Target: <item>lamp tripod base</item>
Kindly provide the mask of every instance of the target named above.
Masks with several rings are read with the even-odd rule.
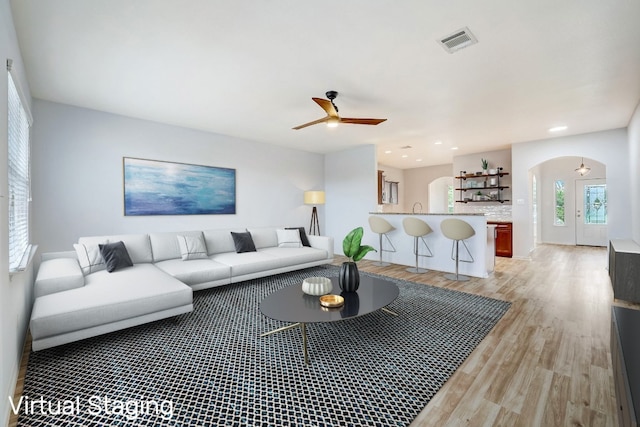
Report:
[[[316,206],[313,206],[309,232],[310,235],[320,235],[320,229],[318,217],[317,210]]]

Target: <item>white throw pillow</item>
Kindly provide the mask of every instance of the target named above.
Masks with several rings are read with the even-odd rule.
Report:
[[[178,235],[177,238],[181,254],[182,260],[204,259],[208,258],[206,245],[202,233],[198,235]]]
[[[302,244],[299,231],[296,228],[295,230],[277,229],[276,231],[277,233],[278,247],[285,248],[298,248],[302,247]]]
[[[107,269],[99,249],[99,244],[91,245],[78,243],[73,245],[77,255],[80,266],[84,275],[87,275],[94,272]],[[105,241],[101,243],[106,245],[109,241]]]

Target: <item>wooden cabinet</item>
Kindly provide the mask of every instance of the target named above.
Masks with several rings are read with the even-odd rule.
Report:
[[[637,426],[636,410],[640,408],[640,367],[637,362],[640,357],[640,342],[637,338],[637,332],[640,328],[640,311],[619,307],[612,307],[611,342],[611,351],[614,382],[619,423],[620,426]]]
[[[614,294],[614,298],[636,303],[640,302],[640,246],[632,240],[626,239],[615,239],[610,241],[609,254],[609,272]]]
[[[391,181],[387,180],[382,170],[378,170],[378,182],[377,186],[378,190],[378,204],[398,204],[399,200],[399,182],[395,181]]]
[[[486,223],[491,224],[496,226],[495,233],[496,231],[495,248],[495,255],[503,257],[512,257],[513,250],[512,247],[512,223],[508,222],[493,222],[489,221]]]

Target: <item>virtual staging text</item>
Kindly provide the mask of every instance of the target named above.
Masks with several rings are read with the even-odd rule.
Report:
[[[134,420],[140,417],[153,416],[158,416],[164,419],[172,419],[174,412],[173,402],[169,400],[137,399],[129,399],[123,400],[102,396],[95,395],[88,398],[76,397],[72,399],[59,400],[49,399],[42,396],[35,398],[27,396],[21,396],[17,401],[9,397],[11,409],[15,415],[22,413],[26,415],[35,415],[39,414],[53,417],[62,416],[73,416],[87,413],[91,415],[122,416],[130,420]]]

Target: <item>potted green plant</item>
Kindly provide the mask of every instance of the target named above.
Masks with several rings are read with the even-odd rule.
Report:
[[[486,175],[487,174],[488,166],[488,160],[483,158],[481,160],[483,173]]]
[[[348,233],[343,240],[343,251],[345,256],[352,260],[343,263],[340,269],[338,281],[341,289],[345,292],[355,292],[359,286],[359,274],[356,263],[364,257],[368,253],[372,251],[376,251],[372,246],[366,245],[361,245],[361,241],[363,236],[364,231],[362,227],[357,227]]]

